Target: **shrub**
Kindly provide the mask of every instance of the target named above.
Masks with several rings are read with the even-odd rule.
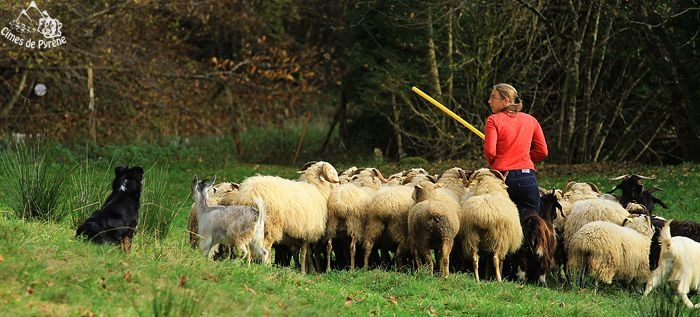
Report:
[[[71,168],[63,164],[54,164],[47,159],[47,154],[39,143],[6,142],[3,151],[0,155],[0,165],[5,182],[1,185],[7,187],[7,204],[16,216],[25,220],[37,220],[60,221],[68,214],[64,208],[66,194],[64,185],[70,174]]]
[[[179,199],[175,198],[173,194],[181,191],[176,190],[177,182],[170,181],[167,176],[168,166],[158,168],[151,167],[145,174],[142,189],[140,215],[140,219],[138,227],[139,232],[152,235],[159,239],[163,239],[168,235],[170,227],[179,211],[185,209],[187,199],[183,198]]]

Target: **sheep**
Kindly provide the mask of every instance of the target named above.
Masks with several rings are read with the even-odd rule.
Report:
[[[206,180],[198,181],[196,176],[192,179],[193,189],[193,198],[198,211],[198,232],[202,239],[200,247],[206,257],[213,258],[212,245],[220,244],[234,247],[241,251],[249,265],[251,260],[251,252],[260,260],[266,259],[268,255],[263,243],[264,238],[265,206],[260,196],[254,199],[256,208],[245,206],[215,206],[208,203],[208,192],[212,187],[214,180]]]
[[[459,204],[451,199],[445,200],[440,198],[436,191],[436,186],[441,186],[428,182],[422,182],[414,186],[412,197],[416,204],[408,212],[408,233],[412,254],[419,263],[428,263],[429,272],[433,272],[433,259],[429,249],[434,249],[440,261],[440,271],[443,277],[447,277],[449,273],[449,260],[455,237],[459,231],[459,220],[458,213],[460,209]]]
[[[483,168],[474,172],[470,177],[469,191],[472,196],[462,200],[462,212],[460,222],[460,233],[464,238],[463,249],[466,254],[471,254],[476,281],[479,281],[478,263],[479,259],[479,251],[493,252],[493,263],[496,273],[496,280],[501,282],[502,264],[505,256],[518,250],[523,242],[523,234],[516,205],[511,201],[507,192],[503,175],[499,171]]]
[[[364,261],[364,268],[369,268],[369,258],[376,241],[381,237],[388,238],[382,240],[382,249],[392,249],[396,251],[395,256],[396,261],[399,268],[403,266],[403,258],[406,254],[408,250],[407,237],[407,228],[408,213],[414,202],[412,198],[413,189],[413,185],[426,180],[435,182],[434,178],[426,173],[424,169],[413,169],[403,173],[402,185],[395,185],[383,186],[377,191],[369,205],[367,211],[367,221],[365,225],[363,241]],[[381,253],[384,256],[386,252]]]
[[[597,221],[607,221],[621,226],[625,219],[629,216],[629,212],[618,203],[604,199],[584,199],[573,203],[571,212],[567,217],[564,227],[564,244],[568,252],[570,242],[573,236],[581,227],[590,222]]]
[[[376,168],[364,169],[359,169],[355,167],[351,175],[346,175],[347,179],[347,183],[339,185],[332,190],[328,198],[328,216],[326,225],[327,255],[326,271],[330,271],[331,263],[331,256],[333,248],[333,241],[336,237],[337,231],[346,231],[350,241],[349,251],[350,267],[351,271],[355,266],[355,256],[357,243],[361,240],[363,233],[363,229],[366,218],[367,208],[380,184],[386,181],[380,171]]]
[[[679,236],[671,237],[671,226],[672,220],[668,220],[662,229],[659,238],[659,244],[661,249],[659,265],[653,272],[646,285],[643,297],[647,296],[653,289],[662,284],[670,284],[677,292],[687,307],[694,308],[700,308],[700,304],[693,304],[688,297],[689,290],[700,290],[700,269],[697,265],[700,261],[700,243],[697,242],[687,237]]]
[[[306,258],[309,248],[309,244],[316,242],[324,235],[325,231],[328,209],[327,200],[333,187],[337,185],[339,181],[337,170],[329,163],[321,161],[306,163],[300,170],[301,175],[297,181],[290,180],[275,176],[254,176],[246,178],[240,185],[239,192],[234,200],[235,204],[240,205],[253,206],[255,197],[261,196],[267,208],[267,213],[265,229],[265,247],[268,252],[267,264],[271,263],[269,256],[273,244],[280,242],[295,247],[300,245],[300,265],[302,274],[306,273]]]
[[[563,217],[559,217],[554,220],[553,225],[556,232],[561,236],[563,236],[565,223],[568,216],[571,212],[572,204],[577,201],[581,200],[598,198],[602,195],[595,184],[569,181],[562,190],[556,190],[555,194],[559,203],[561,204]],[[540,187],[541,196],[548,192]]]
[[[652,195],[656,191],[662,190],[658,188],[645,189],[640,181],[654,179],[654,177],[650,177],[634,174],[630,175],[626,174],[610,179],[611,180],[621,180],[621,182],[613,187],[608,193],[612,193],[619,189],[621,190],[622,194],[620,201],[620,203],[624,206],[631,202],[637,202],[645,206],[650,213],[653,213],[654,205],[655,203],[660,205],[666,209],[668,208],[664,202]]]
[[[230,200],[237,192],[238,184],[227,182],[223,182],[213,186],[208,193],[209,200],[206,202],[210,205],[231,205]],[[200,238],[198,234],[198,208],[194,202],[188,215],[188,225],[189,241],[192,248],[196,248],[199,246]],[[226,202],[223,200],[229,200]]]
[[[606,221],[595,221],[586,224],[571,237],[569,244],[569,258],[567,264],[567,270],[581,269],[588,275],[593,277],[597,280],[610,285],[613,280],[620,280],[630,283],[645,283],[650,275],[648,254],[652,235],[654,231],[648,216],[642,215],[629,217],[620,225]]]

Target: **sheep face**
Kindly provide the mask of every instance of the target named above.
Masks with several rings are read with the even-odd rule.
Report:
[[[336,184],[340,182],[338,174],[334,167],[330,163],[319,161],[312,164],[307,163],[301,171],[300,170],[301,175],[298,180],[306,180],[312,182],[320,181],[324,180],[331,183],[336,183]]]
[[[651,238],[654,232],[654,228],[652,226],[651,221],[651,217],[644,215],[632,215],[626,218],[623,222],[623,226],[634,229],[642,234]]]

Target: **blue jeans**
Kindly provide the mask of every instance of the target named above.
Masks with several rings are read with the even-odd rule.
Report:
[[[536,172],[532,169],[526,169],[524,170],[513,170],[509,171],[505,182],[508,187],[507,190],[511,199],[516,205],[521,215],[524,208],[532,208],[539,211],[540,205],[540,194],[536,176]]]

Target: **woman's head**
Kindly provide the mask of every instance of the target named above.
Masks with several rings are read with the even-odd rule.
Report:
[[[518,112],[522,110],[523,106],[521,98],[519,96],[517,91],[512,85],[504,83],[500,83],[493,86],[493,89],[488,103],[489,103],[493,113],[496,113],[504,111],[511,112]]]

